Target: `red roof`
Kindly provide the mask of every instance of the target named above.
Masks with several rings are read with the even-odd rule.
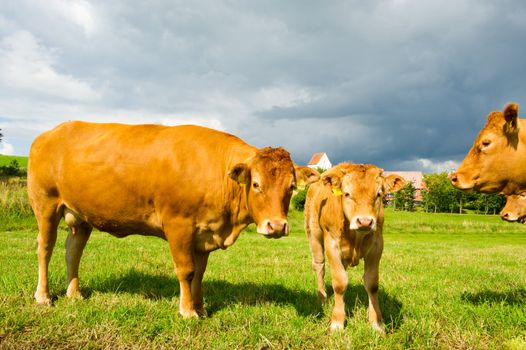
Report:
[[[313,154],[310,161],[309,161],[308,165],[314,165],[318,164],[321,159],[325,153],[326,152],[318,152]]]

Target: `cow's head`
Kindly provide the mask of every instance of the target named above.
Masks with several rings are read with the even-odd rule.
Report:
[[[249,162],[236,164],[229,172],[230,177],[245,187],[245,193],[247,201],[247,208],[257,227],[257,232],[267,237],[278,238],[288,234],[289,230],[287,214],[293,190],[299,185],[308,184],[319,180],[319,174],[314,170],[307,167],[299,167],[294,165],[288,152],[282,148],[275,148],[267,147],[259,150]]]
[[[343,211],[351,230],[372,231],[376,230],[378,221],[383,205],[382,201],[385,194],[398,191],[405,184],[405,180],[401,176],[393,174],[386,176],[382,175],[384,170],[372,165],[344,163],[330,169],[322,175],[322,180],[324,184],[331,187],[334,195],[341,196]]]
[[[517,194],[507,196],[507,200],[505,205],[500,214],[502,219],[511,222],[515,222],[526,223],[526,190]]]
[[[501,192],[505,194],[515,192],[517,183],[513,181],[520,181],[521,174],[520,170],[526,160],[526,155],[521,155],[518,150],[520,141],[519,137],[520,125],[517,104],[508,104],[503,112],[497,111],[490,113],[485,127],[480,131],[472,147],[455,173],[450,174],[451,183],[457,188],[463,190],[474,190],[479,192],[490,193]]]

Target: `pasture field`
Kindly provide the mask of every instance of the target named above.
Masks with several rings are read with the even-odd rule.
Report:
[[[121,240],[104,233],[94,232],[86,248],[81,265],[80,278],[84,300],[69,300],[64,297],[66,279],[64,255],[66,231],[62,225],[50,268],[50,285],[55,301],[52,307],[36,306],[32,298],[37,280],[36,237],[35,225],[22,216],[19,225],[13,224],[0,230],[0,349],[71,349],[75,348],[148,349],[510,349],[526,349],[526,226],[502,222],[497,216],[459,215],[395,212],[388,210],[386,214],[384,255],[381,264],[379,297],[388,332],[386,337],[377,336],[369,327],[366,314],[367,297],[361,281],[363,262],[356,268],[349,270],[350,285],[346,294],[347,316],[346,329],[335,334],[328,333],[331,304],[323,306],[317,300],[308,244],[303,231],[303,213],[292,211],[290,215],[293,230],[290,236],[277,240],[268,240],[256,234],[252,225],[231,248],[211,254],[203,285],[208,318],[184,321],[177,313],[179,291],[167,244],[159,238],[133,236]],[[330,274],[327,270],[326,283],[330,285]]]
[[[29,157],[23,156],[13,156],[1,155],[0,153],[0,166],[8,166],[14,160],[18,161],[19,166],[23,168],[27,168],[28,158]]]

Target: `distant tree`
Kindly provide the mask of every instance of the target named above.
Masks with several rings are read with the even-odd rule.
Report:
[[[298,190],[297,194],[292,197],[292,203],[294,207],[295,208],[300,211],[303,211],[305,206],[307,190],[307,188],[306,188],[302,190]]]
[[[402,210],[413,211],[415,206],[415,196],[416,190],[412,181],[408,181],[399,191],[395,193],[394,199],[394,203],[395,209]]]
[[[431,210],[434,212],[445,212],[449,211],[454,188],[451,186],[447,177],[447,173],[438,173],[434,174],[424,174],[424,181],[427,187],[422,192],[423,204],[426,211]]]
[[[506,198],[497,194],[479,194],[473,203],[476,210],[481,213],[488,214],[494,214],[494,215],[500,211],[506,202]]]
[[[2,142],[3,134],[1,132],[1,128],[0,130],[0,142]]]

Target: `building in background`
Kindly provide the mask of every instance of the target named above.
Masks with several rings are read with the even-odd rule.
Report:
[[[422,196],[422,192],[425,188],[425,184],[423,180],[423,173],[418,171],[384,171],[385,176],[392,174],[397,174],[404,178],[405,182],[412,182],[415,189],[415,203],[421,203],[423,199]]]
[[[332,167],[332,165],[326,153],[324,152],[319,152],[313,154],[307,166],[311,168],[317,169],[321,169],[326,170]]]

